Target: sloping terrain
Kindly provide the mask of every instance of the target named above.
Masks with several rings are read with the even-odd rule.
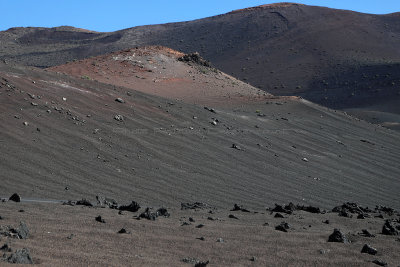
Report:
[[[225,206],[239,201],[251,207],[260,208],[276,201],[290,201],[329,207],[341,200],[356,201],[366,205],[378,204],[399,207],[399,168],[395,163],[399,161],[399,134],[302,100],[262,98],[257,101],[237,103],[230,107],[199,106],[143,94],[129,89],[80,78],[72,78],[61,74],[20,68],[12,70],[4,65],[1,69],[0,121],[1,171],[0,195],[6,196],[15,191],[31,198],[74,199],[86,196],[94,197],[97,193],[127,201],[133,197],[150,205],[171,204],[181,201],[205,201],[217,206]],[[125,103],[119,103],[116,98],[121,98]]]
[[[160,46],[132,49],[43,70],[0,63],[0,233],[1,266],[32,262],[44,266],[169,266],[200,266],[223,266],[272,265],[375,266],[373,262],[395,264],[399,261],[397,234],[400,229],[399,214],[390,208],[400,209],[399,189],[400,134],[296,97],[273,97],[206,65],[201,59],[178,61],[183,54]],[[360,204],[348,204],[349,209],[329,210],[346,201],[353,201]],[[335,227],[341,230],[337,242],[328,242]],[[298,204],[291,210],[273,204],[290,202]],[[360,253],[366,243],[376,250]],[[109,198],[121,204],[132,203],[129,211]],[[21,203],[6,200],[15,192],[20,195],[11,198]],[[77,205],[76,200],[84,199],[83,203],[94,207]],[[94,204],[98,195],[99,205]]]
[[[65,62],[134,47],[136,45],[163,45],[187,53],[197,51],[205,58],[211,61],[216,67],[229,74],[275,95],[297,95],[331,108],[340,109],[350,109],[359,115],[375,111],[375,116],[362,116],[372,122],[384,123],[386,118],[391,118],[390,123],[398,126],[400,121],[398,108],[387,108],[389,101],[400,101],[400,52],[398,44],[400,40],[400,18],[398,14],[374,15],[326,8],[284,3],[257,7],[234,11],[227,14],[193,21],[160,25],[142,26],[110,33],[89,32],[66,27],[48,29],[44,28],[15,28],[0,33],[0,58],[8,62],[45,67],[64,64]]]
[[[185,54],[168,48],[151,46],[131,49],[72,62],[67,64],[53,67],[48,70],[64,73],[84,79],[91,79],[112,85],[121,86],[146,93],[172,99],[178,99],[189,103],[222,105],[230,103],[256,100],[263,96],[272,96],[264,92],[223,73],[216,69],[209,66],[209,63],[196,54]]]
[[[287,265],[306,266],[314,265],[333,266],[375,266],[373,262],[395,264],[399,261],[397,236],[383,234],[383,226],[389,222],[398,228],[398,213],[384,206],[400,208],[399,189],[399,133],[358,120],[341,112],[333,111],[301,99],[259,95],[255,88],[245,96],[226,98],[224,102],[211,100],[215,105],[205,107],[188,103],[194,99],[174,100],[146,94],[132,89],[52,72],[22,67],[0,66],[0,196],[7,198],[15,191],[21,195],[22,203],[0,200],[1,265],[12,266],[12,262],[31,262],[45,266],[149,266],[160,265],[187,266],[209,262],[208,266]],[[295,210],[291,212],[270,209],[274,203],[286,203],[290,201],[306,206],[311,204],[329,210],[345,201],[354,201],[372,208],[358,214],[348,210],[327,213],[311,206],[311,211]],[[123,204],[137,201],[141,206],[137,212],[97,207],[61,205],[62,201],[86,198],[93,203],[95,196],[107,196]],[[199,74],[188,84],[176,83],[170,93],[182,92],[182,86],[196,92],[205,90],[198,78],[219,85],[227,82],[214,79],[227,76],[222,73],[208,72]],[[140,219],[147,207],[166,207],[168,214],[153,220]],[[328,242],[335,227],[341,229],[345,244]],[[185,66],[175,69],[176,63],[165,59],[165,68],[174,67],[173,75],[186,70]],[[360,253],[365,244],[369,244],[378,254]],[[110,79],[117,80],[120,74],[108,73]],[[163,56],[152,51],[153,59]],[[199,67],[189,62],[191,66],[192,72]],[[83,61],[82,71],[86,71],[87,64]],[[138,82],[145,89],[152,86]],[[235,209],[233,203],[244,204]],[[26,236],[19,238],[21,229]],[[152,79],[141,79],[153,84]],[[230,87],[233,93],[238,89]]]

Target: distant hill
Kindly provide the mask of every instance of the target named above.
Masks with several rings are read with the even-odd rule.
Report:
[[[373,15],[341,10],[287,3],[281,3],[238,10],[222,15],[193,21],[136,27],[110,33],[89,32],[66,27],[52,28],[14,28],[0,33],[0,58],[8,62],[41,67],[48,67],[66,63],[65,62],[142,45],[163,45],[186,53],[197,51],[221,70],[243,81],[276,95],[296,95],[332,108],[354,111],[363,118],[376,123],[383,123],[390,117],[391,126],[400,124],[400,111],[397,104],[400,100],[400,18],[399,14]],[[376,112],[371,116],[363,116],[370,111]]]

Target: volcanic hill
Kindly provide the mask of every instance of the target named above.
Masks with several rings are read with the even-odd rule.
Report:
[[[283,3],[237,10],[223,15],[192,21],[159,25],[142,26],[109,33],[91,32],[68,27],[48,28],[13,28],[0,33],[0,59],[10,62],[41,67],[48,67],[63,64],[70,61],[144,45],[162,45],[186,53],[198,51],[206,59],[210,60],[215,67],[241,80],[275,95],[296,95],[331,108],[346,110],[371,122],[378,123],[397,129],[400,122],[400,111],[397,104],[400,100],[400,52],[398,44],[400,40],[400,17],[396,14],[376,15],[297,4]]]

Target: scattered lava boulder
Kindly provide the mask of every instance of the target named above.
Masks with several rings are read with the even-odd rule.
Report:
[[[347,202],[339,206],[338,206],[332,209],[333,212],[337,212],[342,214],[349,213],[355,213],[360,214],[365,213],[369,213],[374,212],[368,208],[364,208],[360,206],[356,203]],[[344,216],[347,217],[349,216]]]
[[[386,220],[386,221],[382,228],[382,234],[387,235],[399,235],[399,232],[394,226],[390,220]]]
[[[284,232],[288,232],[288,229],[290,229],[290,225],[287,223],[286,222],[282,222],[282,223],[276,226],[275,229],[276,230]]]
[[[133,201],[128,205],[123,205],[119,207],[120,212],[121,211],[125,211],[136,212],[141,208],[139,204],[137,202]]]
[[[19,194],[15,193],[9,198],[9,201],[20,202],[21,202],[21,198]]]
[[[29,230],[27,226],[24,222],[20,222],[20,224],[18,228],[12,228],[11,227],[10,232],[16,235],[20,239],[27,239],[29,234]]]
[[[338,229],[334,229],[333,233],[329,236],[328,241],[329,242],[336,242],[345,243],[349,243],[349,241],[345,235]]]
[[[101,223],[105,223],[105,221],[100,215],[96,217],[95,218],[96,221]]]
[[[76,205],[80,205],[92,207],[94,206],[92,202],[86,199],[80,199],[82,200],[78,200],[76,203]]]
[[[161,208],[154,212],[151,208],[146,208],[146,210],[138,216],[140,217],[138,218],[142,218],[155,221],[157,217],[161,216],[165,217],[169,217],[170,215],[167,210],[166,208]]]
[[[233,211],[239,211],[246,212],[250,212],[250,211],[244,208],[240,205],[236,204],[235,203],[233,209],[230,210]]]
[[[367,244],[365,244],[362,249],[361,252],[362,253],[366,253],[371,255],[375,255],[377,254],[377,250],[376,249],[372,247]]]
[[[24,249],[16,250],[16,252],[11,254],[7,259],[8,262],[14,264],[32,264],[34,263],[31,256],[29,250],[26,248],[22,248]]]

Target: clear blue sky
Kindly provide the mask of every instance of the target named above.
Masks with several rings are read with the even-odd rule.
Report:
[[[31,26],[52,27],[66,25],[98,31],[112,31],[142,25],[155,24],[191,20],[225,13],[237,9],[271,3],[280,1],[256,0],[152,0],[30,0],[0,0],[1,15],[0,20],[0,30],[5,30],[12,27],[25,26]],[[299,0],[294,2],[312,5],[325,6],[335,8],[352,10],[365,13],[382,14],[400,12],[400,0],[324,0],[320,1],[312,0]]]

